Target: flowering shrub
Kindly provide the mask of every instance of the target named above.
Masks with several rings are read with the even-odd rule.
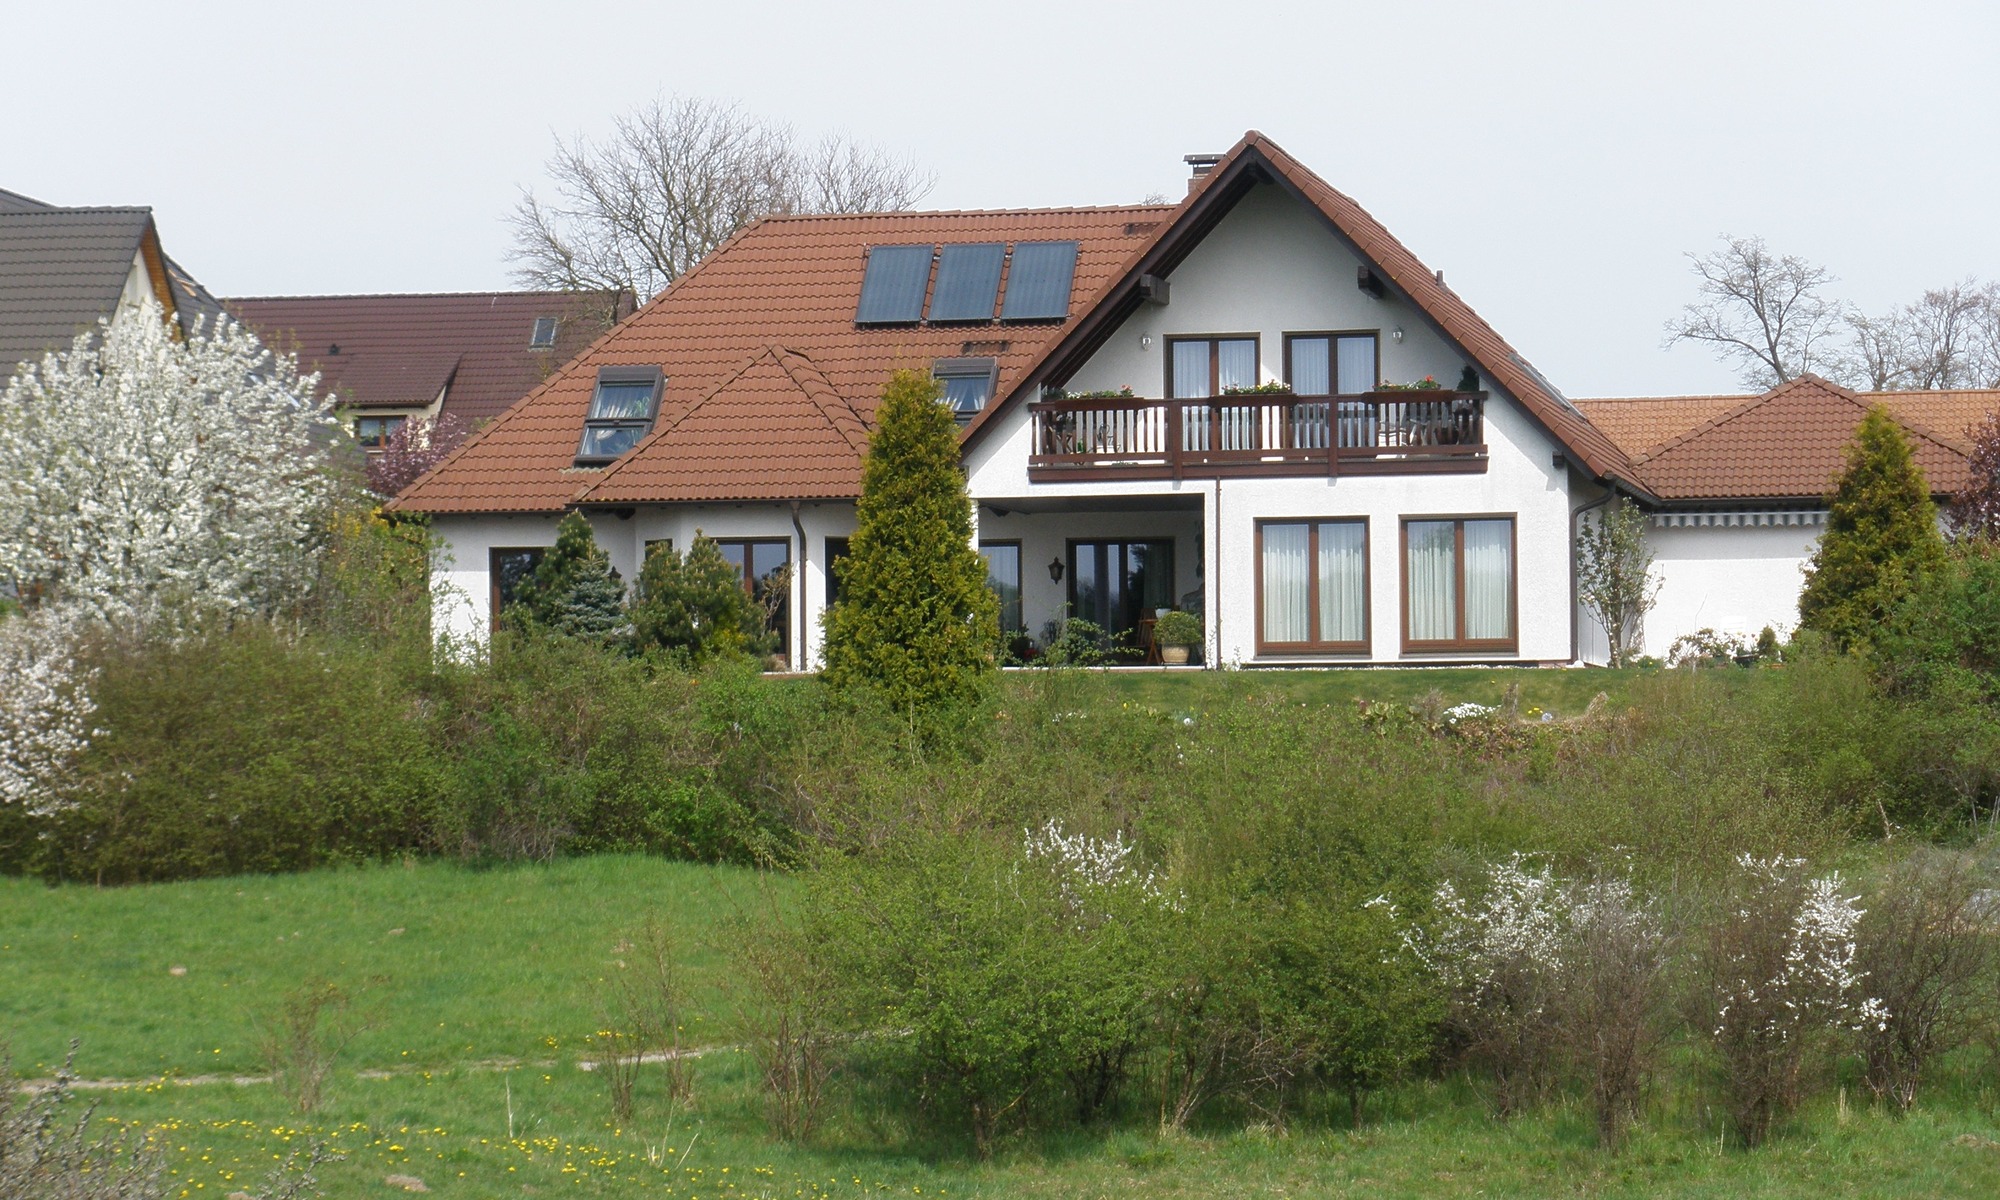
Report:
[[[1142,870],[1131,860],[1135,847],[1125,841],[1122,832],[1115,832],[1109,841],[1084,834],[1069,834],[1058,820],[1049,819],[1041,828],[1024,831],[1023,852],[1028,862],[1044,862],[1055,876],[1057,889],[1070,911],[1086,916],[1103,916],[1103,904],[1091,905],[1091,899],[1121,892],[1154,901],[1161,896],[1157,873],[1150,868]]]
[[[19,806],[33,817],[47,816],[63,805],[56,793],[94,733],[90,722],[96,707],[89,690],[95,674],[78,660],[76,643],[81,627],[71,615],[57,611],[44,611],[0,620],[0,686],[0,804]]]
[[[1795,1110],[1805,1090],[1804,1072],[1810,1051],[1832,1032],[1887,1025],[1888,1015],[1880,1000],[1861,996],[1862,973],[1856,968],[1856,929],[1864,912],[1840,892],[1844,882],[1838,873],[1809,878],[1803,859],[1779,856],[1763,860],[1744,853],[1737,858],[1726,909],[1713,924],[1703,957],[1715,1008],[1711,1035],[1721,1057],[1732,1120],[1743,1141],[1754,1146],[1767,1136],[1775,1122]]]

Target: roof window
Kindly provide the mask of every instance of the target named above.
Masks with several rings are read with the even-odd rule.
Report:
[[[557,335],[558,321],[553,317],[537,317],[534,323],[529,345],[531,349],[553,349]]]
[[[600,367],[575,462],[580,466],[608,464],[628,452],[652,429],[664,383],[664,374],[658,367]]]
[[[1079,246],[1075,241],[1019,242],[1014,248],[1001,320],[1008,321],[1063,320],[1067,317]]]
[[[933,245],[872,246],[869,251],[856,318],[857,324],[916,324],[921,318],[934,252]]]
[[[931,322],[989,322],[993,319],[1006,252],[1005,243],[944,245],[939,257],[935,290],[930,303],[928,318]]]
[[[966,420],[983,409],[993,395],[997,373],[996,359],[988,358],[947,358],[937,360],[933,367],[933,375],[943,387],[941,400],[960,420]]]

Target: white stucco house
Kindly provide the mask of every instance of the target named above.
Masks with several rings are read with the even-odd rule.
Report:
[[[1224,156],[1196,156],[1189,194],[1178,205],[768,218],[749,226],[410,487],[395,506],[431,514],[444,546],[440,630],[478,639],[570,509],[584,512],[621,575],[632,580],[652,544],[715,538],[754,592],[789,578],[773,620],[789,664],[808,669],[820,661],[820,614],[834,601],[876,398],[893,369],[930,368],[958,413],[977,534],[1008,626],[1034,638],[1067,615],[1086,617],[1145,651],[1157,616],[1176,607],[1203,615],[1206,665],[1565,663],[1601,660],[1604,636],[1576,606],[1572,548],[1578,523],[1620,493],[1649,509],[1663,590],[1644,633],[1649,650],[1701,625],[1747,632],[1795,621],[1799,566],[1816,533],[1821,493],[1868,400],[1814,379],[1759,397],[1571,402],[1357,203],[1253,131]],[[1899,411],[1942,491],[1964,475],[1964,442]],[[1997,398],[1982,392],[1954,401],[1959,416]]]

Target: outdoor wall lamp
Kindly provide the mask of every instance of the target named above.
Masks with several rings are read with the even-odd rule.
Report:
[[[1063,579],[1065,572],[1065,565],[1061,559],[1057,558],[1051,562],[1048,569],[1052,581],[1059,584]]]
[[[1401,343],[1404,339],[1404,330],[1399,326],[1391,330],[1391,337],[1394,342]]]

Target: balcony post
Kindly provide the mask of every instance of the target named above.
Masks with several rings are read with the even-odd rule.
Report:
[[[1173,480],[1178,483],[1183,479],[1183,423],[1184,403],[1170,398],[1164,401],[1166,408],[1166,450],[1171,467]]]

